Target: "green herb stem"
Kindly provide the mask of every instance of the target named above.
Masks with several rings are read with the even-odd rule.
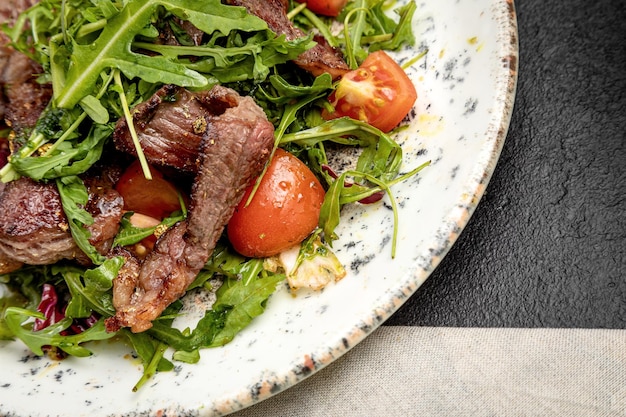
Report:
[[[114,70],[114,77],[116,84],[120,90],[120,94],[119,94],[125,119],[134,144],[138,159],[142,168],[143,173],[146,179],[150,180],[152,179],[152,175],[136,132],[133,118],[130,112],[129,106],[124,93],[123,85],[121,79],[119,70]]]
[[[25,158],[31,156],[40,147],[47,141],[44,135],[40,133],[34,132],[33,133],[27,144],[20,149],[17,154],[17,158]],[[0,181],[5,182],[9,182],[19,178],[19,174],[11,163],[11,157],[9,157],[9,162],[5,166],[0,169]]]
[[[348,65],[351,69],[356,69],[359,65],[357,57],[358,52],[361,48],[361,40],[366,24],[366,15],[370,10],[366,7],[365,0],[357,0],[357,6],[346,15],[344,26],[344,37],[349,40],[346,44],[346,53]],[[350,21],[352,18],[354,14],[356,16],[352,25],[350,25]]]
[[[308,10],[307,8],[307,4],[305,3],[300,3],[300,4],[287,13],[287,18],[292,21],[294,17],[301,12]]]
[[[98,31],[104,28],[108,21],[105,19],[101,19],[95,22],[85,24],[81,26],[77,33],[77,38],[81,38],[90,34]]]
[[[335,47],[339,47],[339,42],[336,36],[333,35],[328,25],[327,25],[314,13],[308,9],[305,8],[302,13],[320,33],[326,40],[330,46]]]
[[[155,352],[147,366],[145,367],[144,372],[142,376],[132,389],[133,392],[137,392],[144,384],[156,374],[158,366],[166,351],[168,347],[167,343],[159,342],[156,348]]]
[[[422,58],[428,53],[428,49],[426,49],[414,57],[403,64],[402,67],[405,70],[410,67],[416,62],[420,60]]]

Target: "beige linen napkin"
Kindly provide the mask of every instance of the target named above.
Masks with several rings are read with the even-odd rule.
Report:
[[[626,330],[574,329],[507,329],[400,327],[383,326],[337,361],[294,387],[250,408],[234,413],[231,417],[276,416],[285,417],[444,416],[626,416]]]

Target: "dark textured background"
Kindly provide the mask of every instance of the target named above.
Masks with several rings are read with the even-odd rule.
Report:
[[[517,0],[516,4],[520,45],[518,90],[510,128],[501,157],[486,193],[468,225],[448,255],[427,281],[386,324],[396,325],[507,327],[553,327],[626,328],[626,2],[620,0],[580,1]]]

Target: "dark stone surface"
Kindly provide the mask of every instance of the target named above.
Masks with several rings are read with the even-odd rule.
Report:
[[[507,327],[547,327],[626,328],[626,2],[613,0],[545,2],[541,0],[518,0],[516,4],[518,18],[520,49],[518,91],[511,125],[501,157],[486,194],[459,240],[431,277],[386,324],[396,325]]]

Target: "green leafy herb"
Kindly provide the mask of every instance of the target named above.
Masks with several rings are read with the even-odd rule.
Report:
[[[42,319],[45,317],[40,313],[16,307],[9,307],[5,312],[4,316],[6,324],[13,334],[23,342],[37,355],[44,355],[43,346],[50,346],[56,347],[71,355],[81,357],[89,356],[93,353],[81,344],[89,341],[104,340],[114,337],[114,333],[108,333],[105,329],[103,319],[96,322],[93,326],[79,334],[67,336],[60,334],[64,331],[72,324],[72,319],[66,318],[39,331],[32,331],[32,324],[27,319],[34,318],[38,318]]]
[[[76,176],[84,173],[96,162],[101,158],[104,146],[112,132],[112,128],[106,125],[96,125],[83,141],[73,144],[67,143],[58,145],[54,152],[48,155],[29,158],[13,158],[10,165],[20,174],[36,180],[47,179],[54,179],[64,177]]]
[[[114,239],[113,246],[127,246],[132,245],[154,234],[157,229],[164,227],[169,228],[178,222],[183,220],[187,216],[182,212],[175,212],[171,216],[164,219],[157,226],[146,228],[139,228],[132,225],[129,219],[133,212],[128,212],[122,217],[120,230]]]
[[[281,274],[270,274],[247,283],[243,280],[227,279],[222,285],[217,293],[218,298],[212,309],[218,312],[227,312],[226,320],[223,329],[216,335],[210,346],[220,346],[229,342],[256,317],[263,313],[267,301],[270,295],[274,293],[278,284],[286,278]]]
[[[84,208],[88,200],[88,192],[82,180],[75,175],[56,179],[56,183],[64,210],[67,217],[72,236],[78,246],[94,263],[98,265],[103,263],[105,259],[89,241],[90,233],[86,226],[92,225],[94,221],[92,216]]]
[[[158,372],[162,372],[171,371],[174,367],[170,361],[164,358],[164,353],[168,347],[166,343],[160,342],[143,333],[134,334],[124,329],[124,334],[126,334],[136,352],[142,360],[144,365],[144,371],[141,378],[132,389],[133,393],[137,391],[152,377]]]
[[[62,88],[55,93],[56,105],[61,108],[71,108],[87,95],[102,71],[108,68],[120,69],[129,79],[137,77],[151,83],[170,83],[188,87],[207,87],[207,80],[202,75],[162,56],[149,56],[133,52],[131,46],[134,39],[150,22],[158,6],[162,6],[183,19],[188,20],[206,33],[220,32],[227,36],[231,30],[262,30],[267,27],[265,22],[246,13],[244,9],[238,9],[222,5],[219,0],[208,0],[201,2],[190,0],[156,0],[138,1],[129,1],[124,8],[109,20],[96,41],[84,46],[74,41],[65,48],[72,48],[71,59]]]
[[[111,291],[112,283],[123,263],[123,258],[119,257],[114,257],[105,260],[101,265],[93,269],[84,269],[74,266],[68,266],[64,265],[53,268],[53,272],[62,276],[67,286],[72,297],[68,305],[66,312],[68,316],[73,318],[88,317],[93,310],[104,316],[112,316],[115,312],[113,305]]]

